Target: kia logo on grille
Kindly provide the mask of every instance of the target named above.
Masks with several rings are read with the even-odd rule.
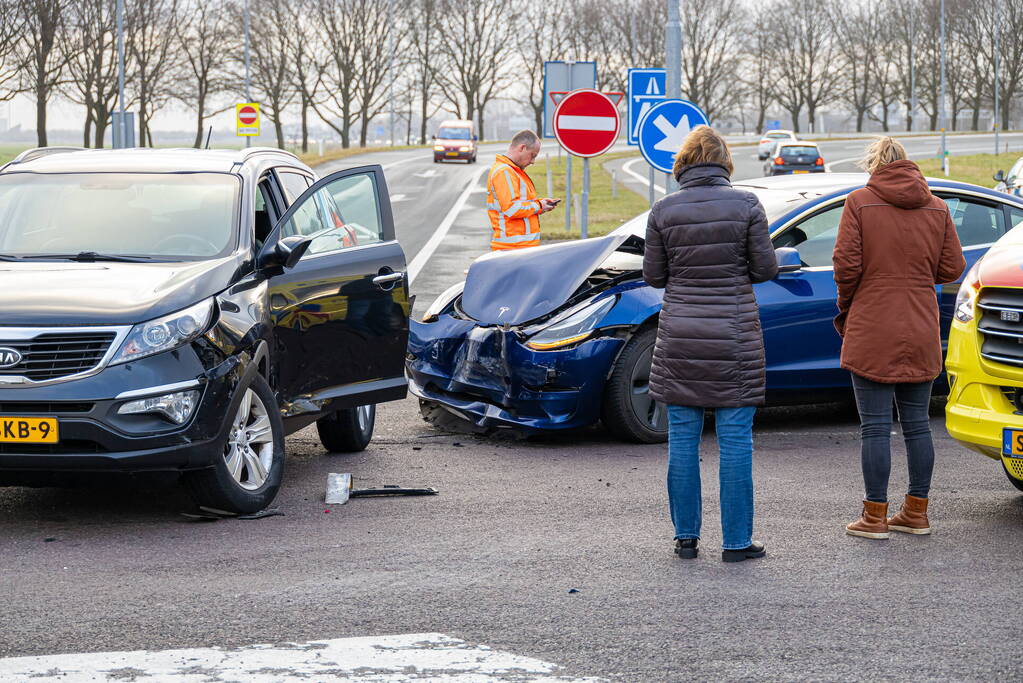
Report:
[[[0,347],[0,369],[7,369],[18,365],[22,361],[23,357],[21,353],[15,349],[7,347]]]

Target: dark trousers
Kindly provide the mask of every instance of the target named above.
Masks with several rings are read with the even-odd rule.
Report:
[[[895,384],[880,383],[852,374],[854,391],[861,422],[861,461],[867,501],[886,502],[891,463],[890,440],[893,417],[893,397],[896,404],[907,451],[909,476],[909,494],[921,498],[928,498],[933,467],[934,453],[928,411],[932,382]]]

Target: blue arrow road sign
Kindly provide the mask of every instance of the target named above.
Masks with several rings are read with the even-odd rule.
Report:
[[[648,110],[640,121],[638,134],[640,151],[649,164],[658,170],[668,173],[672,170],[675,156],[685,138],[691,129],[699,125],[709,125],[709,121],[703,111],[693,103],[683,100],[668,99],[655,104]]]
[[[628,133],[627,141],[629,145],[639,145],[638,133],[639,124],[645,114],[653,104],[666,98],[666,69],[652,68],[635,68],[628,71],[628,101],[627,105]]]

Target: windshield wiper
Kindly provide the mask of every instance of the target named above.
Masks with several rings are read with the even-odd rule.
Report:
[[[44,259],[67,260],[83,262],[109,261],[114,262],[144,262],[153,260],[153,257],[145,256],[127,256],[106,254],[102,254],[92,251],[84,251],[76,254],[40,254],[23,256],[22,259]]]

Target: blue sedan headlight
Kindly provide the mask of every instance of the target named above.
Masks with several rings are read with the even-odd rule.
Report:
[[[544,351],[562,347],[581,341],[590,336],[596,326],[616,303],[616,297],[609,296],[598,300],[587,302],[556,317],[530,336],[525,345],[534,350]]]

